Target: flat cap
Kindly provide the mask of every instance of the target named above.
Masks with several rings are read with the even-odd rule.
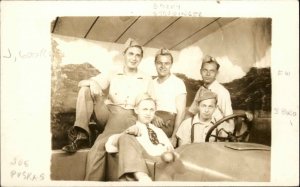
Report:
[[[138,95],[137,96],[135,100],[135,106],[138,106],[141,101],[146,100],[152,100],[155,104],[156,106],[156,103],[154,99],[147,93],[143,93]]]
[[[163,48],[159,49],[156,53],[156,57],[158,55],[171,54],[169,50],[165,48]]]
[[[131,38],[127,38],[129,39],[125,42],[124,47],[125,45],[125,50],[130,47],[137,46],[141,46],[138,42]]]
[[[217,94],[207,89],[204,89],[200,90],[200,91],[195,100],[199,102],[204,101],[202,100],[212,99],[216,99],[217,101]]]

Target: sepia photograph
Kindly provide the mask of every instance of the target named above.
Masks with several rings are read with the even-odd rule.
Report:
[[[3,0],[1,4],[1,116],[1,186],[177,186],[299,186],[299,5],[295,0],[282,1],[257,0],[237,1],[230,0],[202,1],[145,1],[13,1]]]
[[[271,150],[271,117],[272,80],[271,75],[271,56],[272,18],[157,16],[110,16],[80,17],[65,16],[56,18],[51,24],[51,45],[53,54],[51,70],[51,131],[52,135],[51,180],[124,181],[192,181],[205,182],[228,181],[253,182],[270,182]]]

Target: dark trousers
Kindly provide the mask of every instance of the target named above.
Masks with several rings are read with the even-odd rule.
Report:
[[[90,131],[88,126],[91,117],[94,111],[98,125],[99,124],[105,125],[104,131],[97,138],[94,144],[90,150],[87,156],[86,175],[84,180],[103,181],[105,178],[105,155],[106,153],[105,148],[105,144],[109,136],[113,134],[121,133],[129,127],[135,124],[136,120],[136,117],[133,110],[129,110],[118,106],[110,105],[105,105],[104,103],[105,97],[92,98],[91,93],[89,87],[82,87],[79,92],[77,99],[76,112],[76,120],[74,125],[81,128],[85,130],[90,134]]]
[[[172,114],[168,112],[162,111],[156,111],[155,115],[156,115],[161,118],[162,118],[165,124],[166,125],[160,128],[166,133],[166,135],[170,138],[172,136],[174,128],[175,122],[176,114]]]
[[[149,176],[149,173],[145,159],[150,160],[154,162],[160,162],[162,161],[160,156],[153,156],[149,155],[146,151],[137,140],[135,136],[126,134],[123,135],[119,137],[119,158],[118,175],[119,179],[123,178],[127,174],[131,174],[135,172],[143,172],[148,174]],[[133,175],[128,175],[131,176]]]

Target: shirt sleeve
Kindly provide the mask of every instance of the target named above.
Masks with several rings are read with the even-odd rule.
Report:
[[[224,89],[222,93],[223,94],[218,94],[218,105],[222,112],[224,116],[227,116],[233,114],[232,105],[229,91],[224,88]]]
[[[154,99],[156,98],[155,92],[154,89],[154,80],[150,80],[148,86],[148,91],[147,91],[150,96]]]
[[[118,143],[119,137],[122,135],[120,134],[114,134],[110,136],[107,141],[105,145],[105,148],[108,153],[114,153],[118,152]]]
[[[113,73],[111,72],[105,72],[101,73],[98,75],[91,78],[93,80],[97,82],[100,86],[102,90],[104,90],[108,88],[109,87],[111,78]]]
[[[179,138],[182,142],[182,144],[186,144],[191,143],[191,127],[190,122],[191,124],[191,118],[187,118],[189,119],[184,120],[179,127],[177,132],[176,133],[177,138]]]
[[[176,84],[177,92],[177,96],[182,94],[186,94],[187,93],[185,84],[184,83],[181,79],[179,79],[178,84],[177,86]]]
[[[188,110],[189,112],[195,115],[198,111],[196,99],[197,101],[199,94],[201,88],[199,88],[195,95],[194,99],[191,105]]]

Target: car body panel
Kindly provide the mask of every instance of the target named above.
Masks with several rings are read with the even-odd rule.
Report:
[[[160,181],[160,180],[167,181],[241,181],[253,181],[257,182],[270,181],[270,147],[258,144],[246,143],[218,142],[213,142],[209,143],[197,143],[185,145],[176,149],[180,156],[174,163],[167,164],[163,163],[157,165],[155,173],[155,180]],[[228,146],[234,146],[242,148],[238,150],[236,149],[226,147]]]

